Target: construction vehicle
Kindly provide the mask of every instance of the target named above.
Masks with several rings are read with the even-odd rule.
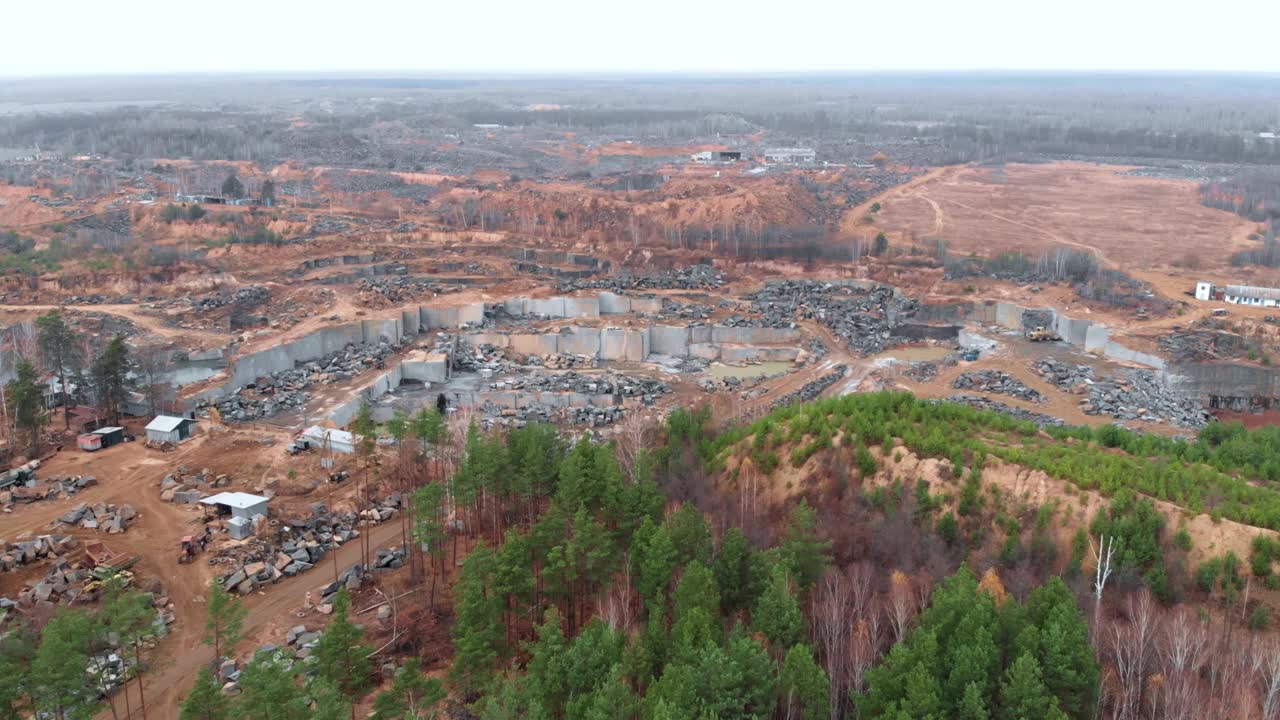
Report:
[[[976,349],[970,349],[965,351],[963,356],[963,360],[970,362],[978,360],[980,352]]]
[[[208,528],[204,528],[206,529],[197,535],[190,535],[182,537],[180,541],[180,550],[178,558],[179,565],[194,561],[198,552],[203,552],[206,548],[209,538]]]
[[[1038,326],[1031,329],[1026,332],[1026,338],[1033,342],[1056,341],[1061,339],[1058,334],[1042,326]]]

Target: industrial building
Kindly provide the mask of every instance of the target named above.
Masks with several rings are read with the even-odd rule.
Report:
[[[352,433],[341,430],[311,426],[303,431],[302,437],[312,449],[327,450],[339,453],[348,454],[354,453],[355,449],[356,438]]]
[[[108,426],[77,436],[77,446],[86,451],[90,452],[106,448],[125,441],[125,428],[117,426]]]
[[[228,522],[228,532],[234,540],[248,538],[252,533],[254,519],[259,516],[266,517],[268,513],[268,498],[243,492],[224,492],[199,500],[202,505],[215,508],[218,515],[230,515]]]
[[[1195,296],[1197,300],[1207,301],[1217,299],[1228,303],[1258,307],[1275,307],[1280,306],[1280,289],[1241,285],[1228,285],[1223,288],[1206,281],[1200,281],[1196,283]]]
[[[706,164],[731,163],[741,161],[742,157],[741,151],[702,151],[691,156],[692,161],[696,163]]]
[[[196,420],[187,418],[163,415],[158,415],[147,425],[145,429],[148,442],[166,442],[176,444],[191,437]]]
[[[764,151],[763,156],[764,163],[777,164],[806,164],[816,162],[816,152],[813,148],[791,147],[771,148]]]
[[[1280,302],[1280,289],[1238,285],[1228,285],[1223,293],[1223,299],[1229,303],[1265,307],[1276,307]]]

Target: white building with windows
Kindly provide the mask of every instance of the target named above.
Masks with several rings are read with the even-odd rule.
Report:
[[[1214,287],[1212,283],[1204,281],[1200,281],[1196,283],[1195,296],[1197,300],[1207,301],[1212,299]]]
[[[1275,307],[1280,304],[1280,289],[1238,285],[1227,285],[1222,298],[1228,303],[1261,307]],[[1197,289],[1197,298],[1199,295],[1199,283]]]

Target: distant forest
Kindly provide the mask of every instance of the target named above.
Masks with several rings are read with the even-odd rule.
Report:
[[[1076,157],[1139,162],[1158,159],[1241,164],[1280,164],[1280,142],[1264,134],[1280,132],[1279,77],[1260,75],[985,74],[981,73],[742,78],[680,77],[477,79],[327,79],[213,78],[194,83],[120,80],[121,87],[8,83],[5,89],[19,109],[0,117],[0,148],[39,148],[66,153],[95,153],[134,159],[185,157],[207,160],[302,161],[401,169],[509,169],[527,175],[571,171],[563,159],[539,150],[536,142],[573,132],[584,145],[625,140],[655,144],[802,145],[817,147],[822,160],[854,162],[882,150],[897,160],[919,166],[973,161]],[[87,99],[105,98],[96,108],[50,112],[49,103],[71,91]],[[22,102],[39,103],[40,113],[22,114]],[[498,134],[475,125],[502,125]],[[455,149],[445,154],[435,148],[452,144]],[[146,98],[132,105],[118,98]]]

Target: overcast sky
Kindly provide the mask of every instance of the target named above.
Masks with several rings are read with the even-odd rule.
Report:
[[[1055,0],[638,0],[217,0],[191,3],[168,0],[8,0],[0,4],[0,76],[249,71],[413,70],[426,71],[761,71],[924,69],[1087,69],[1280,71],[1280,3],[1275,0]]]

